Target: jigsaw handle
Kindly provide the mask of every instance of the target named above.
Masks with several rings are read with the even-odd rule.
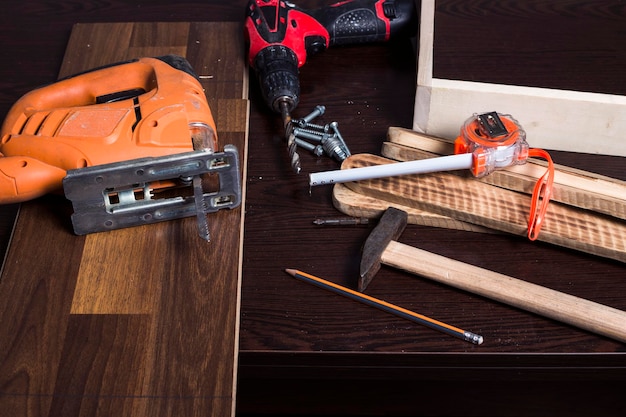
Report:
[[[48,110],[53,110],[61,108],[75,108],[97,104],[117,102],[127,98],[135,97],[156,87],[156,76],[153,67],[138,61],[133,62],[119,63],[62,79],[52,84],[30,91],[21,98],[8,115],[4,130],[12,125],[10,121],[14,118],[18,119],[24,117],[22,114],[25,109]]]
[[[0,204],[6,204],[23,202],[58,190],[61,183],[66,174],[66,171],[57,167],[49,165],[39,160],[30,157],[22,156],[12,156],[6,157],[0,156]]]

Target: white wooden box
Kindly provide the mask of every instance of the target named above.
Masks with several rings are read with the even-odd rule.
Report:
[[[465,120],[475,113],[494,111],[514,116],[526,131],[528,141],[531,147],[566,151],[626,156],[626,147],[624,137],[626,133],[626,96],[544,88],[528,87],[433,78],[433,61],[435,0],[422,0],[417,85],[413,129],[431,135],[446,138],[455,138]]]

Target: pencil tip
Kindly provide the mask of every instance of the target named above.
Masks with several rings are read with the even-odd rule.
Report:
[[[293,276],[295,276],[296,272],[296,270],[295,269],[291,269],[287,268],[286,270],[285,268],[285,272]]]

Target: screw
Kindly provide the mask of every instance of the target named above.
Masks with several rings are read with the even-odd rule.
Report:
[[[307,129],[297,128],[293,128],[293,134],[298,138],[311,140],[317,142],[322,142],[326,136],[331,136],[327,133],[321,132],[313,130]]]
[[[317,105],[314,109],[310,114],[306,116],[302,119],[305,123],[309,123],[310,122],[317,117],[322,115],[325,111],[325,106],[321,105]]]
[[[349,156],[349,152],[344,146],[342,141],[334,134],[323,133],[305,129],[297,128],[293,129],[293,134],[296,138],[303,139],[307,139],[313,141],[320,142],[327,155],[341,161],[345,160]]]
[[[310,123],[305,122],[303,119],[299,119],[292,121],[300,128],[305,129],[323,131],[321,132],[328,133],[330,129],[330,128],[328,124],[323,126],[321,125]]]
[[[323,147],[320,145],[315,145],[298,138],[295,138],[295,143],[299,146],[311,152],[315,155],[319,157],[320,156],[324,153]]]
[[[338,123],[336,121],[332,121],[329,126],[334,132],[337,137],[340,141],[344,150],[346,157],[350,156],[351,154],[345,141],[339,131],[338,127]]]
[[[328,136],[322,140],[322,145],[327,154],[341,162],[341,161],[345,160],[348,156],[345,151],[340,140],[334,135],[332,136]]]

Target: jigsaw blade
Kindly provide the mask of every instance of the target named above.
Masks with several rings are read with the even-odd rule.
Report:
[[[207,217],[207,207],[204,198],[204,193],[202,185],[202,179],[200,175],[193,176],[193,185],[195,204],[197,222],[198,232],[200,237],[206,241],[210,241],[210,235],[208,222]]]

